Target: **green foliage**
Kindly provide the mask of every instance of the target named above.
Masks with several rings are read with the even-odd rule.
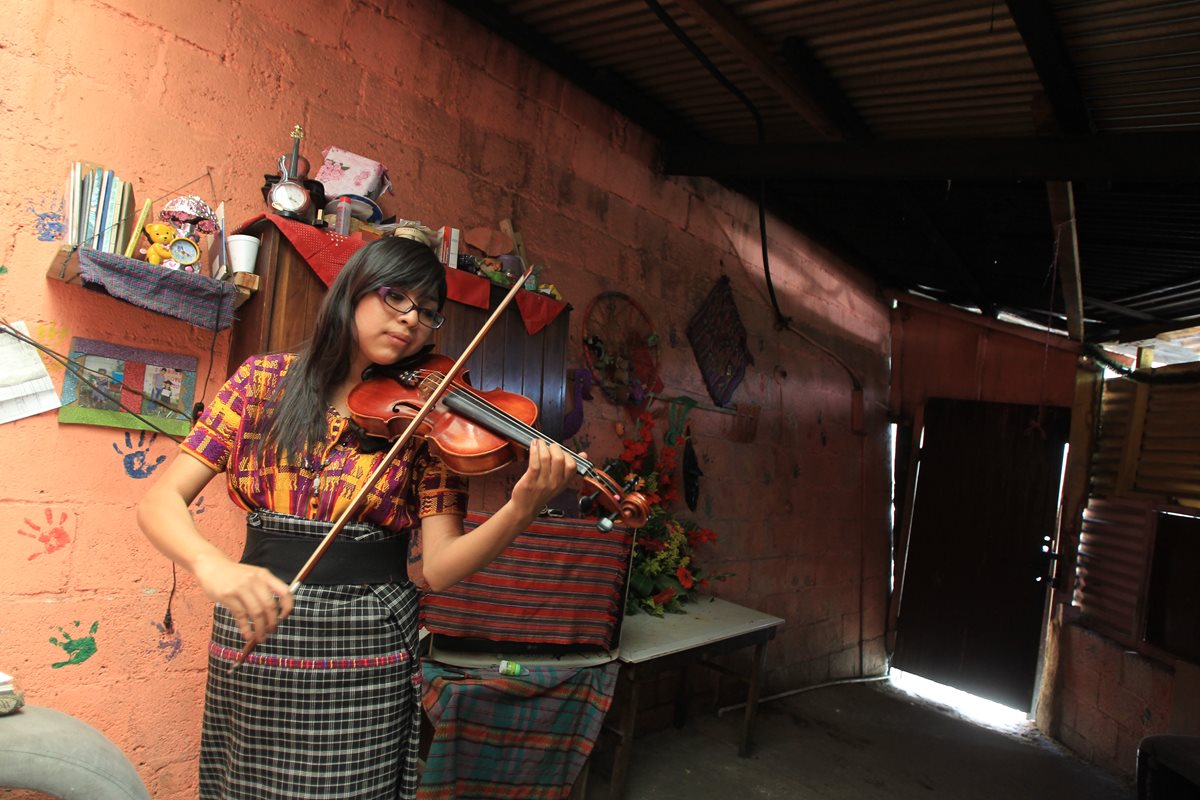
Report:
[[[663,446],[655,459],[653,451],[653,417],[644,411],[639,418],[633,438],[624,440],[624,450],[620,460],[609,465],[608,471],[620,480],[636,479],[638,488],[651,505],[647,523],[637,531],[630,574],[626,614],[643,612],[661,616],[665,613],[684,613],[683,604],[694,600],[699,590],[708,587],[713,580],[723,580],[731,574],[708,575],[698,562],[695,553],[697,546],[716,540],[716,533],[692,520],[680,517],[669,507],[676,497],[671,475],[676,463],[674,447]],[[652,464],[654,468],[646,469],[645,464]]]

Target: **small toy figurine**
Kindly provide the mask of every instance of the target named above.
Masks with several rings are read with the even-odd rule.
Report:
[[[144,233],[151,242],[146,250],[147,262],[156,266],[161,265],[164,261],[172,259],[172,253],[168,245],[176,238],[175,228],[170,224],[163,222],[147,223],[144,228]]]

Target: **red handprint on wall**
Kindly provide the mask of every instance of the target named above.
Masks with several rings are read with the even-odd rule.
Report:
[[[42,543],[44,550],[30,555],[27,560],[32,560],[40,555],[52,553],[66,546],[70,541],[70,537],[64,526],[68,518],[67,512],[61,512],[59,520],[55,523],[53,510],[46,507],[45,512],[46,523],[44,528],[26,518],[25,523],[34,532],[29,532],[20,528],[17,533],[27,537],[36,539]]]

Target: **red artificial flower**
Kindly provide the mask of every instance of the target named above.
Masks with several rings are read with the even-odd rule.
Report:
[[[676,576],[683,588],[687,589],[691,589],[694,584],[693,576],[688,571],[685,566],[681,565],[676,569]]]
[[[676,593],[673,588],[668,587],[652,597],[652,600],[659,605],[665,605],[673,599]]]
[[[648,444],[644,442],[634,442],[630,440],[624,440],[624,449],[620,457],[622,461],[628,463],[636,469],[641,466],[641,462],[644,458],[648,449]]]

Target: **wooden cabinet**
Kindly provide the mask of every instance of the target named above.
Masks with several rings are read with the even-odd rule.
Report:
[[[254,296],[239,309],[231,334],[229,368],[231,374],[249,356],[258,353],[294,351],[306,341],[312,330],[319,304],[326,291],[325,285],[289,241],[270,220],[263,219],[249,226],[243,233],[259,237],[260,243],[255,270],[259,278],[259,287]]]
[[[529,397],[540,409],[536,427],[552,439],[559,440],[562,434],[566,401],[566,367],[570,305],[549,324],[533,335],[528,335],[519,311],[514,304],[505,311],[466,364],[471,385],[485,391],[498,388]],[[447,321],[436,333],[435,341],[438,351],[455,358],[461,354],[489,315],[507,293],[507,289],[492,285],[490,310],[448,301],[445,310]]]
[[[234,371],[250,354],[293,351],[303,344],[311,333],[320,302],[326,291],[325,285],[276,226],[268,220],[261,220],[243,231],[261,239],[256,268],[259,279],[259,290],[240,309],[231,334],[229,372]],[[566,368],[570,305],[539,333],[529,336],[515,303],[507,309],[466,364],[472,386],[485,391],[498,388],[527,396],[540,406],[537,428],[553,439],[561,437],[566,401]],[[491,311],[451,301],[445,303],[446,323],[435,333],[434,341],[437,351],[455,359],[463,352]],[[508,290],[491,285],[490,308],[495,308]]]

